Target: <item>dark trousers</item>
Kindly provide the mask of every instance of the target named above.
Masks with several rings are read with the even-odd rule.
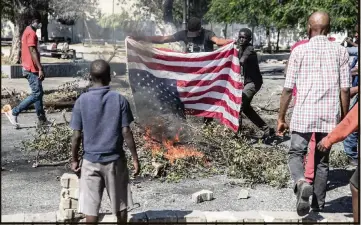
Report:
[[[259,90],[261,87],[261,85],[256,86],[254,83],[247,83],[244,88],[242,92],[242,105],[241,107],[240,114],[243,112],[251,122],[255,124],[256,126],[262,130],[267,130],[268,126],[264,121],[257,113],[253,108],[251,105],[251,102],[254,96]],[[242,118],[241,114],[239,118],[240,129],[241,129],[242,123]]]
[[[322,152],[317,149],[317,143],[323,139],[328,134],[324,133],[315,133],[316,148],[314,157],[314,166],[315,170],[314,177],[313,188],[312,207],[320,207],[320,208],[324,207],[326,194],[327,182],[329,170],[329,151]],[[307,153],[308,149],[308,145],[312,135],[312,133],[304,133],[292,132],[291,139],[291,144],[290,149],[288,153],[289,154],[288,163],[291,176],[295,184],[300,180],[305,180],[304,173],[304,158]]]

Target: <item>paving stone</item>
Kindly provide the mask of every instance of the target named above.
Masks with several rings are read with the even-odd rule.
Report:
[[[144,212],[140,212],[136,213],[134,212],[129,214],[128,215],[128,222],[148,222],[148,220],[146,214]]]
[[[296,212],[292,212],[274,211],[259,211],[259,213],[263,218],[265,222],[297,222],[302,218],[298,216]]]
[[[209,222],[243,222],[243,219],[241,218],[237,218],[234,214],[233,212],[227,211],[219,211],[221,212],[213,211],[207,211],[203,212],[205,215],[207,220],[207,224]]]
[[[239,192],[238,199],[248,199],[249,198],[249,194],[248,190],[244,189],[243,189]]]
[[[21,222],[21,223],[25,222],[25,214],[23,213],[19,213],[21,214],[5,215],[1,215],[1,220],[2,224],[4,222]]]
[[[232,212],[233,216],[237,218],[237,220],[241,221],[243,219],[244,222],[264,222],[264,220],[263,218],[257,211],[253,210],[251,211],[244,211],[236,212],[238,211]]]
[[[47,213],[31,214],[25,214],[25,218],[24,219],[25,222],[56,222],[57,218],[56,217],[56,212],[51,212]]]
[[[200,203],[204,201],[209,201],[213,200],[213,192],[208,190],[202,190],[193,194],[192,195],[192,201],[195,203]]]
[[[177,222],[177,217],[174,211],[170,210],[163,210],[161,211],[146,211],[145,213],[148,219],[148,222]]]
[[[68,173],[64,173],[61,178],[60,180],[61,182],[61,186],[64,188],[78,188],[79,186],[78,178],[77,175]]]
[[[206,215],[201,211],[196,210],[194,211],[177,211],[175,212],[177,216],[178,222],[182,223],[185,222],[198,222],[202,223],[207,222]]]

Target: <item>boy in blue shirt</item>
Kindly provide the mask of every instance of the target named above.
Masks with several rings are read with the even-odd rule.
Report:
[[[71,167],[74,172],[79,174],[81,169],[80,179],[79,198],[79,212],[85,214],[87,222],[97,223],[98,219],[98,215],[104,189],[106,189],[111,202],[112,213],[117,216],[118,222],[127,222],[127,204],[128,172],[126,158],[123,149],[123,141],[125,141],[132,154],[135,175],[139,174],[140,169],[133,135],[129,126],[134,119],[130,107],[129,103],[123,96],[116,92],[110,91],[110,66],[105,60],[96,60],[91,63],[90,73],[93,83],[93,87],[88,92],[81,95],[77,100],[74,106],[70,125],[73,130],[72,145],[72,160]],[[84,151],[82,164],[80,168],[78,154],[82,140]]]

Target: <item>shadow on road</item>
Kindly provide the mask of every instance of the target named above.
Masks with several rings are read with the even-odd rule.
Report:
[[[330,181],[327,188],[327,191],[330,191],[343,186],[349,185],[351,176],[352,176],[355,170],[339,169],[333,169],[329,171],[329,181]]]
[[[329,202],[326,202],[325,207],[323,212],[328,213],[352,213],[352,197],[350,196],[344,196],[333,200]]]

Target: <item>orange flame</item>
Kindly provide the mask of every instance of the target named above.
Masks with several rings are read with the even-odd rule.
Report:
[[[180,141],[180,137],[179,132],[180,134],[181,129],[180,129],[172,140],[168,140],[164,139],[162,142],[162,144],[165,149],[164,153],[164,157],[169,160],[172,165],[176,159],[188,158],[193,157],[201,158],[205,157],[203,153],[198,151],[194,148],[193,147],[179,146],[174,146],[175,143]],[[162,152],[162,148],[161,148],[160,144],[152,140],[151,135],[151,130],[147,127],[146,130],[144,138],[146,142],[145,146],[146,148],[151,150],[153,156],[157,154]]]

